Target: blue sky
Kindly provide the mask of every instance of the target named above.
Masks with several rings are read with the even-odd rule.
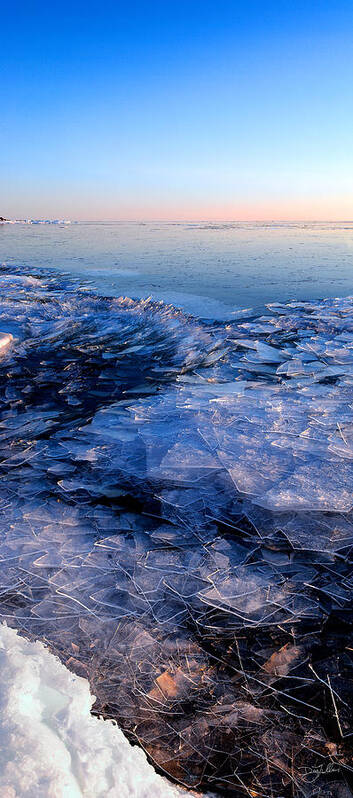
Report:
[[[15,2],[1,9],[0,50],[0,175],[1,183],[0,214],[20,217],[117,218],[314,219],[353,219],[353,4],[340,2],[214,2],[158,2],[72,3],[72,7],[38,2]]]

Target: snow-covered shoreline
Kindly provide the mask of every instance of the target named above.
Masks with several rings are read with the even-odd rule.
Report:
[[[2,676],[2,687],[0,695],[0,791],[2,798],[179,798],[184,795],[195,795],[173,785],[156,773],[139,747],[131,745],[115,723],[94,717],[90,713],[94,700],[87,680],[72,674],[41,642],[30,642],[3,623],[0,627],[0,665]]]

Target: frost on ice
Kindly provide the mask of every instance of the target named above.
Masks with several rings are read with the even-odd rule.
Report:
[[[73,673],[87,677],[97,700],[93,710],[117,721],[132,742],[138,741],[159,769],[184,785],[268,798],[315,797],[352,798],[352,755],[353,421],[353,298],[271,305],[262,317],[243,316],[226,325],[202,323],[162,303],[98,297],[65,276],[0,272],[0,328],[14,337],[9,348],[0,352],[1,386],[0,455],[1,459],[0,516],[1,618],[31,639],[42,638]]]

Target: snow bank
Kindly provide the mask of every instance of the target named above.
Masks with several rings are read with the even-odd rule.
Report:
[[[90,710],[94,700],[86,680],[71,673],[39,642],[32,643],[19,636],[15,630],[1,624],[0,629],[0,663],[2,687],[0,695],[0,793],[3,798],[173,798],[186,794],[183,790],[170,784],[155,772],[141,749],[131,745],[117,726],[110,721],[105,721],[92,716]]]

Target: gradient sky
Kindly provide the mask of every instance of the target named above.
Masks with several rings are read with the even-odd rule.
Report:
[[[84,3],[14,2],[2,5],[0,16],[0,214],[12,217],[63,217],[77,219],[353,219],[353,2],[292,2],[276,0],[242,2],[165,0]]]

